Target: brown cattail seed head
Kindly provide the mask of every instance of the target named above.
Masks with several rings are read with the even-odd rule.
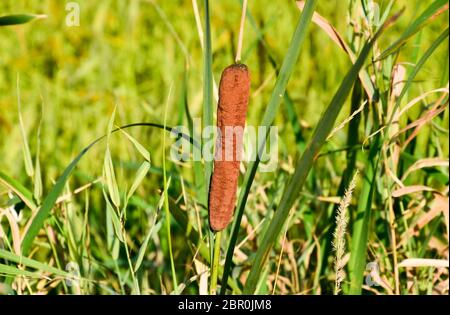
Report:
[[[250,76],[247,66],[243,64],[235,64],[226,68],[222,74],[219,89],[219,101],[217,113],[217,126],[220,132],[216,145],[216,154],[214,164],[214,170],[211,181],[209,200],[209,216],[211,229],[215,231],[223,230],[230,222],[234,211],[239,173],[239,167],[242,151],[242,140],[248,106],[250,89]]]

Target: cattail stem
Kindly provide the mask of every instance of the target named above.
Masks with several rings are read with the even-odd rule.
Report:
[[[211,273],[210,292],[211,295],[216,295],[217,289],[218,270],[219,266],[220,252],[220,248],[221,238],[222,232],[220,231],[216,233],[214,244],[214,248],[213,261]]]
[[[164,206],[166,218],[166,229],[170,261],[174,290],[178,290],[178,285],[177,281],[175,268],[174,259],[172,248],[171,234],[170,221],[170,214],[168,198],[168,188],[166,170],[166,157],[165,153],[166,143],[166,133],[164,133],[163,138],[163,178],[164,190],[163,194],[164,200]],[[172,86],[171,84],[167,101],[165,108],[164,117],[164,128],[167,124],[167,120],[168,102],[170,98],[172,90]]]
[[[235,61],[236,63],[240,63],[241,59],[242,47],[243,41],[244,29],[246,14],[247,4],[247,0],[244,0],[243,2],[242,13],[241,17],[239,34],[238,41],[237,51]]]
[[[200,44],[203,51],[204,46],[204,42],[203,38],[204,36],[203,32],[202,25],[201,21],[198,7],[197,0],[192,0],[192,4],[197,28],[198,36],[199,34]]]

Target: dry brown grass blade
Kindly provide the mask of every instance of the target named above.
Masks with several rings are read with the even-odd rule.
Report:
[[[13,246],[14,252],[18,255],[22,254],[21,253],[21,239],[19,227],[17,218],[14,216],[10,209],[4,209],[0,208],[0,223],[3,215],[4,216],[5,216],[8,220],[11,231],[12,238],[13,242]],[[1,225],[0,227],[0,232],[1,230]],[[1,237],[1,232],[0,234],[0,239]]]
[[[357,59],[348,45],[345,42],[343,38],[339,33],[326,19],[316,12],[313,13],[312,21],[326,32],[327,35],[341,48],[347,53],[352,61],[353,62]],[[297,5],[302,11],[305,5],[305,1],[297,1]]]
[[[431,249],[436,251],[438,255],[439,255],[445,258],[445,259],[449,259],[449,251],[448,240],[447,243],[444,243],[440,238],[433,236],[428,243],[428,247]]]
[[[396,98],[400,96],[403,88],[405,84],[406,70],[406,68],[401,64],[396,64],[394,67],[392,77],[391,89],[392,91],[392,96]]]
[[[395,197],[400,197],[405,195],[423,191],[436,191],[436,190],[430,187],[422,185],[413,185],[411,186],[406,186],[398,189],[392,192],[392,196]]]
[[[413,121],[412,123],[405,127],[401,130],[397,132],[391,137],[391,141],[394,141],[400,135],[406,131],[410,129],[415,127],[415,130],[409,135],[408,139],[404,142],[402,146],[402,150],[415,138],[422,127],[424,126],[436,116],[446,109],[448,104],[448,100],[443,104],[445,97],[449,94],[448,85],[444,88],[438,89],[424,93],[411,101],[400,111],[395,114],[394,119],[394,123],[398,123],[400,116],[404,114],[410,108],[428,95],[432,93],[439,92],[443,92],[439,99],[435,101],[434,106],[417,120]]]
[[[208,266],[207,266],[199,260],[198,259],[194,259],[194,264],[195,268],[198,278],[199,295],[207,295],[208,293],[208,280],[209,274],[208,270],[209,270]]]
[[[444,6],[433,15],[430,19],[430,20],[434,20],[435,19],[443,13],[449,9],[449,4],[447,4]]]
[[[412,166],[408,168],[402,177],[402,182],[406,179],[408,175],[415,171],[423,168],[432,167],[442,166],[445,167],[449,167],[449,161],[448,159],[438,158],[424,158],[426,159],[421,159],[415,162]]]
[[[408,234],[413,236],[415,230],[420,230],[436,217],[442,213],[448,212],[448,200],[444,197],[439,194],[435,193],[434,195],[434,199],[431,206],[430,210],[426,212],[418,219],[414,225],[409,227]]]
[[[352,63],[356,63],[355,62],[357,58],[338,31],[329,23],[326,19],[316,12],[313,13],[312,22],[314,23],[322,29],[337,45],[339,47],[348,55]],[[361,82],[369,97],[370,100],[372,96],[372,89],[368,86],[366,81],[362,78],[360,73]],[[305,1],[297,1],[297,5],[300,10],[304,10],[303,9],[305,5]]]
[[[447,230],[447,240],[448,244],[450,243],[449,236],[449,201],[448,196],[446,197],[443,196],[438,194],[435,194],[435,199],[436,207],[439,207],[441,210],[444,216]]]
[[[448,296],[449,288],[449,279],[447,279],[445,280],[440,282],[434,287],[433,292],[433,293],[442,295],[447,294]]]
[[[415,127],[414,131],[413,131],[405,142],[403,146],[403,149],[416,137],[422,127],[426,125],[429,122],[436,116],[445,111],[446,107],[447,106],[439,106],[441,107],[434,108],[429,111],[423,116],[419,119],[413,122],[399,132],[399,134],[400,134],[410,129]]]
[[[101,182],[101,178],[98,178],[93,181],[86,184],[76,189],[72,192],[69,192],[59,197],[58,198],[55,203],[57,204],[65,202],[70,200],[73,196],[82,192],[88,189],[97,183]]]
[[[445,96],[445,94],[449,94],[449,89],[447,83],[447,87],[433,90],[426,92],[417,97],[412,100],[402,108],[402,109],[395,113],[393,120],[393,122],[398,122],[399,118],[404,114],[412,107],[420,101],[424,99],[429,95],[435,93],[436,93],[440,92],[444,94],[440,97],[441,102]]]
[[[343,128],[357,115],[362,111],[367,103],[367,101],[364,101],[359,108],[355,111],[347,118],[340,124],[329,133],[331,134],[327,137],[327,141],[333,137],[336,133],[337,132]]]
[[[440,259],[434,259],[414,258],[408,258],[399,263],[399,267],[429,267],[444,268],[448,268],[449,266],[449,262],[448,260]]]

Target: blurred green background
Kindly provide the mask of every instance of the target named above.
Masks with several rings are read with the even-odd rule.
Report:
[[[130,0],[76,1],[80,7],[80,27],[66,26],[67,11],[65,5],[72,1],[50,0],[1,0],[0,15],[23,13],[47,14],[48,18],[23,25],[0,28],[0,169],[33,191],[33,180],[25,173],[18,110],[18,86],[20,91],[21,111],[33,162],[38,152],[45,196],[54,182],[74,157],[93,140],[106,133],[108,122],[115,107],[117,125],[141,122],[163,123],[165,104],[169,107],[168,126],[187,125],[185,102],[192,117],[201,117],[203,92],[202,79],[203,75],[202,50],[191,1],[150,1]],[[247,124],[256,126],[260,122],[276,79],[276,73],[270,61],[269,53],[279,67],[283,59],[300,13],[294,1],[250,0],[245,31],[242,61],[248,65],[252,76],[251,94]],[[317,25],[312,23],[287,89],[300,122],[302,135],[308,140],[321,113],[325,109],[351,65],[349,58]],[[214,80],[218,83],[223,69],[234,61],[241,11],[241,1],[237,0],[211,1],[211,18]],[[292,128],[288,122],[286,109],[282,104],[275,122],[279,129],[279,173],[258,174],[253,187],[267,189],[268,196],[256,194],[249,197],[249,208],[267,207],[282,191],[276,192],[292,169],[293,162],[299,154]],[[162,131],[158,129],[134,128],[127,131],[148,149],[151,155],[152,171],[140,187],[130,207],[154,209],[159,201],[162,187]],[[427,91],[445,86],[448,81],[448,45],[442,45],[424,65],[408,95],[409,100]],[[142,158],[125,136],[117,132],[112,138],[111,149],[120,188],[130,187]],[[344,154],[317,160],[314,171],[317,182],[307,194],[327,196],[335,194],[345,159]],[[448,11],[423,30],[403,48],[397,63],[402,63],[410,71],[412,65],[448,25]],[[109,259],[107,248],[102,248],[104,233],[104,213],[101,189],[92,188],[89,199],[89,223],[92,230],[92,253],[100,261]],[[375,48],[376,53],[385,50],[432,1],[397,0],[393,12],[405,8],[404,14],[381,38]],[[79,164],[70,182],[70,188],[75,189],[102,176],[105,145],[101,144],[93,148]],[[351,28],[347,10],[350,0],[320,1],[316,10],[332,24],[349,44]],[[146,235],[149,212],[131,212],[127,229],[136,244],[132,250],[135,254]],[[168,162],[169,171],[177,170],[187,182],[187,194],[192,196],[192,165],[182,168]],[[185,240],[181,231],[174,228],[177,265],[181,269]],[[345,146],[347,137],[344,128],[327,145],[327,151]],[[167,271],[169,266],[161,266],[160,252],[154,251],[146,263]],[[80,221],[87,197],[81,195],[73,205]],[[444,149],[439,155],[448,158],[448,134],[439,139]],[[408,112],[412,121],[425,109],[420,105]],[[327,207],[314,200],[308,214]],[[341,122],[349,114],[349,100],[337,120]],[[177,182],[171,190],[173,198],[178,198],[181,190]],[[0,187],[0,198],[7,199],[5,187]],[[198,0],[201,18],[203,22],[203,2]],[[258,40],[261,33],[267,45],[263,47]],[[388,4],[387,0],[377,2],[382,9]],[[448,108],[443,126],[448,129]],[[428,140],[426,133],[419,143],[426,144]],[[361,48],[355,40],[356,51]]]
[[[71,158],[92,140],[105,133],[107,122],[115,105],[118,106],[118,124],[147,121],[162,123],[164,106],[172,84],[172,95],[169,101],[169,125],[186,124],[186,119],[178,106],[183,94],[183,82],[186,69],[188,77],[188,102],[192,117],[201,117],[202,89],[202,53],[191,1],[157,1],[160,11],[148,1],[130,0],[78,1],[81,10],[79,27],[66,27],[66,1],[37,1],[5,0],[0,3],[0,14],[7,14],[24,12],[46,14],[49,18],[26,25],[0,28],[0,166],[11,175],[24,179],[20,132],[18,121],[16,80],[19,75],[23,117],[32,152],[36,146],[36,136],[42,107],[41,156],[45,181],[49,183],[69,163]],[[288,87],[288,91],[295,102],[295,108],[304,126],[314,126],[320,113],[328,103],[350,65],[349,59],[316,25],[312,25],[307,41]],[[280,64],[289,43],[299,12],[294,1],[260,1],[249,1],[249,11],[260,29],[276,61]],[[213,1],[211,8],[213,63],[214,79],[218,82],[222,69],[233,62],[241,11],[240,0]],[[257,44],[257,33],[251,23],[247,22],[244,40],[243,61],[248,64],[252,74],[252,92],[260,91],[250,99],[248,124],[257,125],[264,110],[276,77],[265,53]],[[395,10],[408,6],[399,22],[382,37],[380,47],[385,48],[413,18],[427,6],[430,1],[396,1]],[[347,32],[347,0],[319,1],[317,11],[343,34]],[[447,49],[443,46],[427,63],[418,80],[427,79],[419,88],[426,90],[430,84],[444,84],[441,70],[447,65]],[[161,133],[142,129],[129,131],[149,148],[154,165],[161,165]],[[276,123],[280,127],[281,149],[295,154],[294,139],[285,118],[285,112],[280,109]],[[114,155],[117,159],[128,160],[133,158],[129,141],[118,135],[113,144]],[[443,18],[424,29],[420,46],[427,47],[443,28]],[[103,161],[93,152],[89,158],[81,162],[79,169],[94,177]],[[382,8],[388,1],[379,1]],[[202,14],[202,3],[198,4]]]

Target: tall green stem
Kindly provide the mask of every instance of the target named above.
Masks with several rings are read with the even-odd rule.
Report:
[[[221,238],[222,232],[220,231],[216,233],[216,235],[214,243],[214,250],[212,268],[211,273],[210,290],[210,294],[212,295],[216,295],[217,289],[217,282],[219,265],[220,255],[220,248]]]
[[[166,173],[166,162],[165,164],[166,157],[165,153],[166,139],[166,134],[164,131],[163,142],[163,173],[164,195],[164,204],[166,219],[166,229],[168,244],[172,276],[174,290],[177,290],[178,286],[175,269],[172,248],[171,236],[170,221],[170,214],[168,198],[168,191]],[[166,104],[164,118],[164,128],[167,122],[167,117],[168,101]],[[170,96],[170,90],[169,93]]]

